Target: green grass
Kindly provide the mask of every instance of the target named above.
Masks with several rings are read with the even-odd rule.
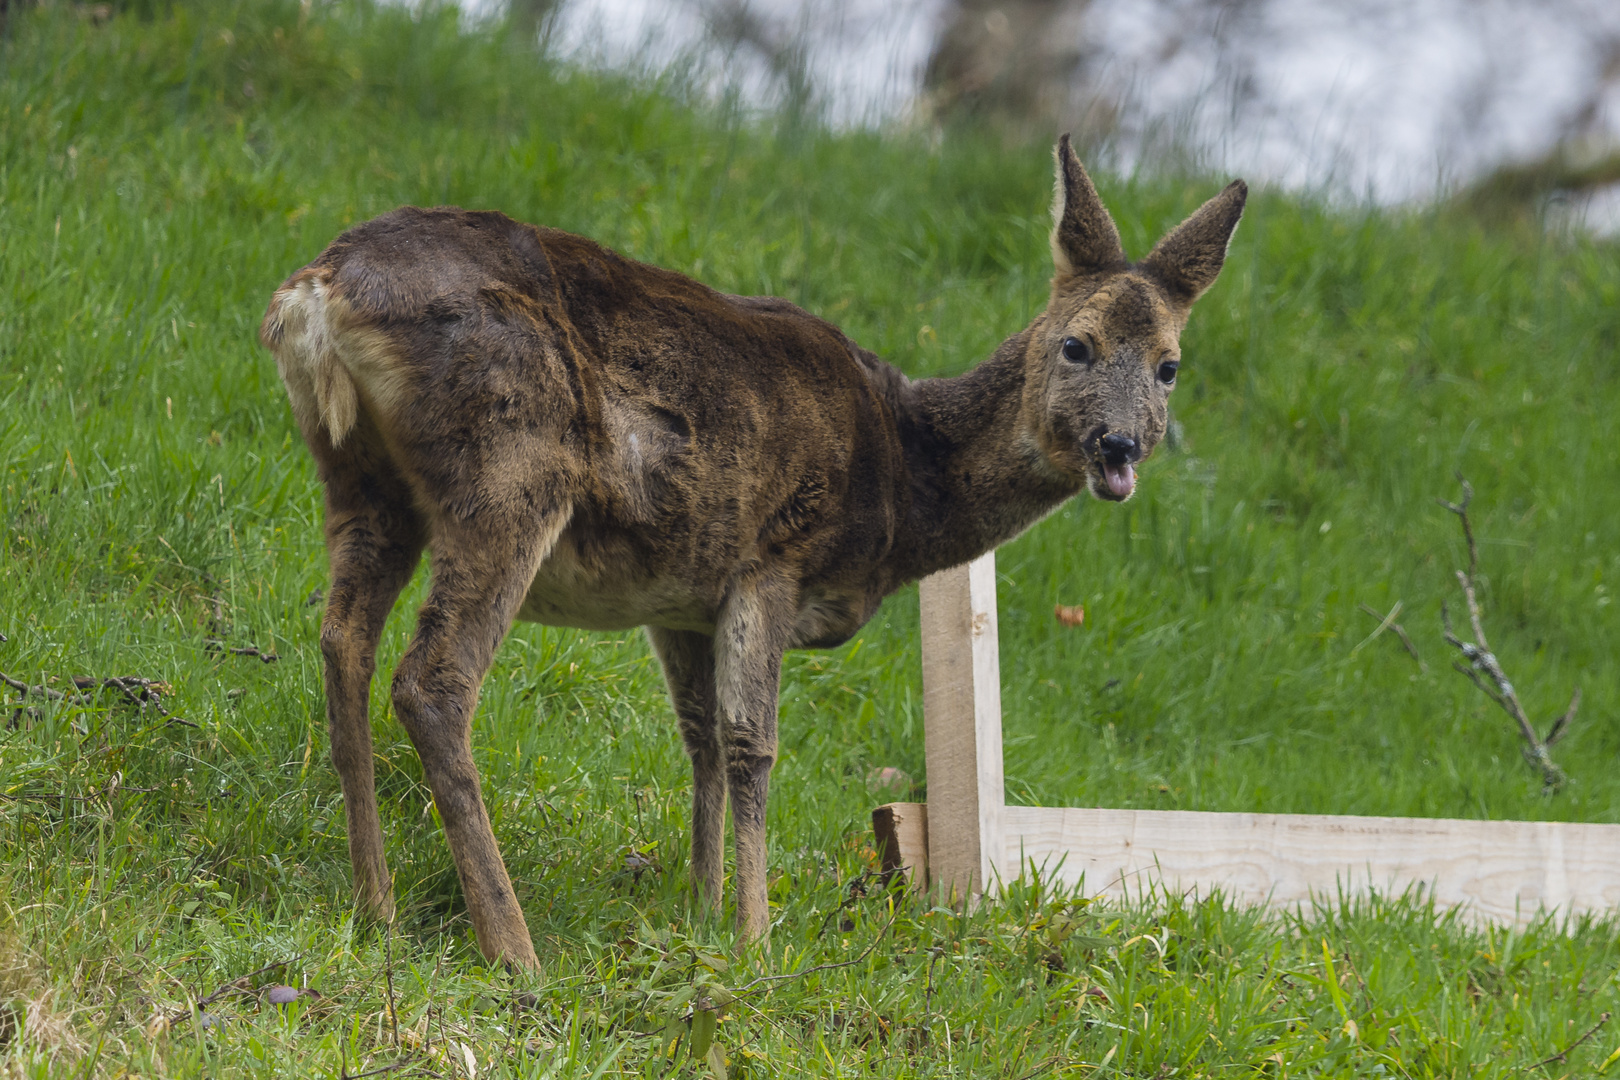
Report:
[[[15,13],[0,53],[0,672],[22,680],[132,674],[168,680],[175,725],[115,699],[49,704],[0,731],[0,1065],[10,1075],[334,1075],[406,1061],[435,1073],[525,1076],[690,1074],[686,1012],[761,975],[858,962],[757,987],[728,1008],[716,1036],[734,1076],[1511,1076],[1557,1053],[1620,1003],[1616,921],[1475,930],[1409,896],[1336,903],[1281,916],[1170,896],[1112,908],[1025,888],[970,918],[850,891],[869,867],[867,770],[893,764],[924,781],[914,590],[898,594],[851,646],[789,658],[772,813],[774,932],[769,953],[736,952],[723,925],[695,919],[684,898],[687,771],[656,671],[640,638],[520,626],[497,656],[475,734],[492,814],[547,970],[522,980],[480,965],[417,762],[378,685],[373,695],[379,778],[402,915],[392,935],[350,921],[342,808],[326,758],[314,589],[324,583],[318,486],[255,328],[271,289],[346,225],[404,202],[482,206],[574,230],[731,291],[781,294],[829,317],[915,376],[964,370],[1044,303],[1048,150],[955,131],[937,147],[907,135],[837,134],[694,103],[678,80],[645,84],[540,64],[496,33],[462,33],[453,13],[244,3],[123,11],[103,26],[63,6]],[[1129,506],[1074,502],[999,555],[1009,796],[1033,803],[1617,821],[1620,475],[1620,262],[1612,245],[1529,235],[1439,213],[1356,211],[1259,191],[1219,282],[1185,334],[1180,447],[1150,463]],[[1474,482],[1488,623],[1495,648],[1543,723],[1583,687],[1580,721],[1556,753],[1572,782],[1545,798],[1504,717],[1449,668],[1438,620],[1463,554],[1456,523],[1433,499],[1456,496],[1455,469]],[[1099,183],[1136,255],[1224,178],[1103,178]],[[238,977],[283,960],[251,984],[306,983],[324,994],[280,1012],[247,993],[222,998],[220,1027],[155,1022]],[[1617,1043],[1608,1027],[1536,1075],[1593,1074]],[[1418,667],[1358,606],[1396,603],[1428,667]],[[420,577],[384,640],[384,671],[403,648]],[[276,664],[207,649],[208,637],[278,652]],[[1082,629],[1056,623],[1054,603],[1086,605]]]

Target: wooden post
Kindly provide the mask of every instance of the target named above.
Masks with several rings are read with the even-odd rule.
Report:
[[[927,840],[929,884],[951,903],[967,902],[995,888],[1005,855],[1002,827],[1004,796],[994,553],[990,552],[970,563],[931,575],[920,582],[920,597],[927,780]]]

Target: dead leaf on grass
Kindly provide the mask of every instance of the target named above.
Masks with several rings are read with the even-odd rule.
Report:
[[[1068,627],[1078,627],[1083,624],[1085,616],[1084,607],[1079,605],[1070,606],[1059,604],[1054,607],[1054,615],[1059,623]]]

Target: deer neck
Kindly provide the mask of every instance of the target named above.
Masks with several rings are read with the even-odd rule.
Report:
[[[910,505],[902,542],[896,545],[898,579],[911,580],[972,559],[1021,533],[1080,490],[1083,481],[1057,472],[1045,459],[1021,425],[1025,381],[1023,359],[1029,331],[1008,338],[988,360],[958,377],[920,380],[907,386],[907,407],[901,410],[901,439],[910,475]]]

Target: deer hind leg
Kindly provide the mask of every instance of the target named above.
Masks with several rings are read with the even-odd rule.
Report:
[[[770,773],[777,753],[777,714],[781,659],[794,614],[791,589],[773,576],[756,573],[737,583],[722,609],[714,640],[716,693],[736,855],[735,880],[738,931],[747,939],[758,939],[768,932],[766,813]]]
[[[712,639],[701,633],[648,627],[648,636],[661,662],[687,752],[693,766],[692,865],[694,892],[705,911],[718,911],[722,899],[724,820],[726,801],[726,778],[721,751],[715,694],[714,647]]]
[[[396,710],[419,755],[450,847],[480,949],[487,960],[525,968],[539,967],[528,930],[490,825],[471,752],[470,729],[480,685],[498,645],[509,628],[538,567],[566,522],[567,511],[558,509],[520,527],[479,528],[447,517],[436,523],[431,541],[433,584],[419,615],[417,633],[396,671],[392,687]]]
[[[331,755],[342,786],[356,902],[362,911],[385,921],[393,916],[393,899],[374,784],[372,743],[368,706],[376,649],[388,614],[419,561],[423,545],[423,529],[405,486],[385,460],[371,452],[366,440],[356,439],[341,453],[326,447],[326,537],[331,572],[330,589],[319,638],[324,659]]]

